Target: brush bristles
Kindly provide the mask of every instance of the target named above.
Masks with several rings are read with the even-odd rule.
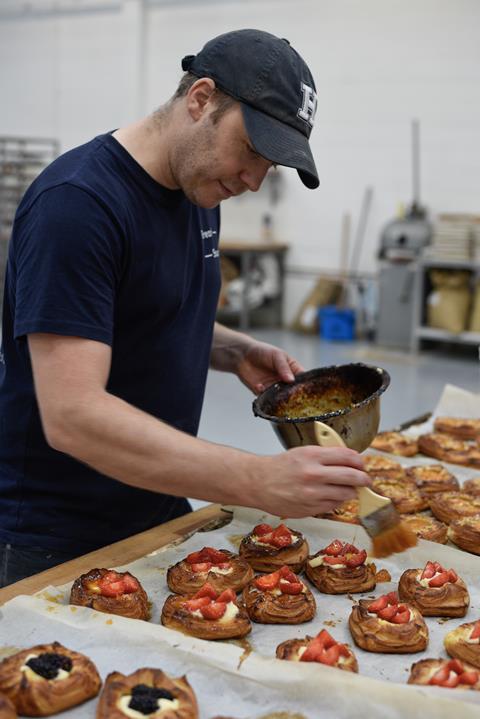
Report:
[[[392,527],[372,538],[373,549],[372,554],[374,558],[382,558],[387,557],[394,553],[402,552],[409,548],[417,545],[418,541],[417,535],[402,523],[399,523]]]

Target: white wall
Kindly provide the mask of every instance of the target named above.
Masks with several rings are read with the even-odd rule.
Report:
[[[374,193],[360,268],[373,271],[380,228],[396,211],[399,202],[409,203],[412,194],[410,128],[412,117],[421,121],[422,198],[433,213],[444,211],[480,212],[480,2],[476,0],[264,0],[158,3],[149,0],[124,0],[117,9],[72,15],[9,19],[0,14],[0,133],[57,136],[65,149],[131,120],[157,106],[172,93],[181,74],[181,56],[198,51],[207,39],[226,30],[254,26],[288,38],[307,60],[316,80],[320,100],[312,142],[322,183],[318,191],[304,189],[293,170],[284,171],[284,199],[274,209],[276,238],[291,243],[290,265],[335,269],[339,260],[339,241],[342,212],[351,211],[355,226],[365,186],[372,185]],[[223,235],[231,237],[258,237],[261,214],[270,208],[268,191],[230,201],[223,207]],[[305,291],[305,282],[290,283],[289,317]]]

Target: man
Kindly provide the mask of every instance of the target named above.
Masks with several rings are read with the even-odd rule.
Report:
[[[152,115],[132,125],[97,138],[55,160],[29,188],[17,212],[10,248],[5,289],[0,397],[0,581],[5,584],[189,512],[188,497],[261,508],[274,514],[298,517],[319,513],[354,495],[355,487],[369,482],[357,453],[344,449],[299,448],[270,457],[258,456],[196,439],[208,367],[235,373],[256,394],[276,380],[291,381],[303,367],[280,350],[214,323],[219,286],[218,239],[220,201],[248,190],[257,191],[273,163],[295,167],[306,187],[318,187],[317,172],[308,143],[316,108],[315,86],[307,65],[286,41],[260,31],[247,30],[228,33],[210,41],[198,55],[183,59],[185,74],[173,98]]]

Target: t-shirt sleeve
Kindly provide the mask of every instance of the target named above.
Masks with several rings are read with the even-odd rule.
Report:
[[[83,337],[112,345],[116,291],[121,280],[125,245],[124,234],[114,217],[97,199],[81,188],[67,184],[46,190],[17,222],[17,231],[14,235],[16,264],[14,335],[16,340],[30,333],[41,332]]]

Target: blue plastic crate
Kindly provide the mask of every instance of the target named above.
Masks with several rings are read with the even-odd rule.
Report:
[[[352,341],[355,337],[355,311],[349,308],[341,308],[334,306],[326,306],[319,308],[318,314],[321,339],[330,340]]]

